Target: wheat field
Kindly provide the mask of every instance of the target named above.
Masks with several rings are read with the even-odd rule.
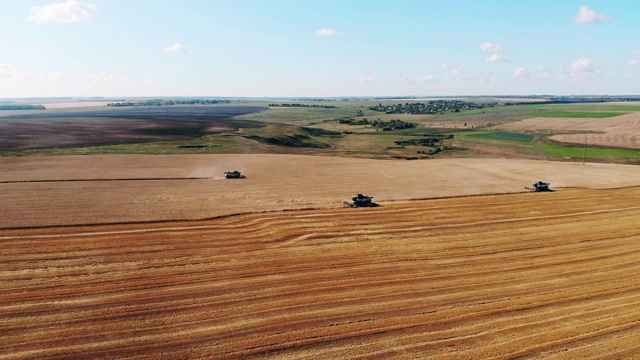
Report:
[[[204,221],[1,230],[0,288],[0,359],[137,358],[389,358],[629,358],[640,356],[637,339],[640,334],[640,229],[640,187],[598,190],[568,189],[546,193],[530,193],[397,202],[375,208],[300,210],[230,216]]]

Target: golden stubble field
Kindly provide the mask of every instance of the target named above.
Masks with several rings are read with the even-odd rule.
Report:
[[[634,112],[634,113],[607,118],[532,118],[501,126],[501,128],[514,131],[525,130],[546,130],[580,132],[585,130],[587,133],[568,134],[556,135],[549,138],[562,142],[584,144],[585,140],[591,145],[597,145],[609,147],[615,147],[636,149],[640,149],[640,112]]]
[[[415,161],[401,161],[285,155],[248,155],[115,155],[0,158],[0,228],[201,219],[241,213],[294,209],[341,208],[343,202],[358,192],[374,196],[374,201],[384,205],[393,201],[460,196],[522,192],[524,187],[538,180],[550,181],[553,188],[579,187],[590,188],[610,188],[640,185],[640,167],[608,164],[586,164],[510,159],[462,159]],[[248,176],[242,180],[224,180],[223,172],[238,169]]]
[[[640,260],[640,192],[638,170],[632,166],[501,160],[411,162],[299,157],[105,157],[2,159],[2,217],[0,267],[0,359],[67,358],[377,358],[634,358],[640,356]],[[247,202],[260,198],[266,204],[244,207],[245,214],[203,220],[144,222],[147,215],[158,220],[175,214],[159,208],[158,194],[192,197],[164,205],[168,208],[202,197],[201,204],[216,208],[219,199],[236,200],[248,192]],[[334,203],[363,188],[381,207],[349,209]],[[559,185],[554,193],[518,193],[533,174]],[[250,177],[236,182],[215,179],[216,175],[234,164]],[[465,195],[512,191],[517,193],[408,201],[459,190]],[[216,214],[194,212],[185,206],[176,219]],[[126,215],[134,222],[88,226],[81,223],[112,222]],[[17,191],[29,201],[7,205]],[[201,180],[174,180],[183,177],[215,177]],[[316,194],[309,200],[294,201],[305,194]],[[282,196],[291,201],[267,204]],[[82,211],[98,211],[98,215],[82,215]],[[82,170],[93,163],[94,171]]]

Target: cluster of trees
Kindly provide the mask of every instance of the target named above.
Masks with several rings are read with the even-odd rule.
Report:
[[[372,126],[377,127],[375,128],[380,128],[384,131],[399,130],[406,129],[415,128],[417,124],[403,121],[399,119],[392,120],[388,121],[380,121],[379,119],[372,122]]]
[[[292,98],[287,100],[292,101],[293,101],[316,102],[320,102],[337,101],[336,99],[332,98]]]
[[[107,106],[119,107],[130,106],[161,106],[184,105],[209,105],[223,103],[230,103],[230,100],[201,99],[175,99],[171,100],[159,99],[152,99],[154,100],[149,100],[134,102],[126,102],[108,103]]]
[[[272,104],[268,104],[268,106],[273,107],[303,107],[324,108],[336,108],[336,106],[330,105],[319,105],[315,104],[309,105],[310,104],[292,103],[284,103],[280,104],[276,103],[270,103]]]
[[[342,117],[340,118],[334,119],[337,121],[341,124],[354,125],[370,125],[370,121],[366,118],[358,119],[354,119],[350,117]]]
[[[410,103],[391,105],[383,105],[380,103],[376,106],[369,107],[369,110],[384,112],[388,114],[400,113],[403,114],[442,114],[445,112],[456,112],[474,109],[482,109],[488,107],[493,107],[497,105],[497,102],[487,103],[483,103],[467,102],[459,100],[433,100],[426,103]]]
[[[408,146],[420,146],[432,148],[429,150],[421,150],[417,151],[418,154],[429,155],[435,155],[450,148],[448,146],[444,146],[444,142],[447,140],[451,140],[454,136],[451,134],[446,134],[442,135],[436,134],[424,134],[422,138],[405,140],[399,141],[395,141],[394,143],[403,147]]]
[[[436,148],[432,150],[426,151],[420,151],[416,152],[419,154],[430,155],[435,155],[443,151],[443,149],[439,147]]]
[[[640,101],[640,97],[636,96],[560,96],[558,97],[544,97],[542,101],[537,101],[533,102],[529,101],[517,102],[506,102],[504,106],[521,105],[532,105],[555,104],[582,103],[591,103],[614,102],[636,101]],[[537,99],[540,97],[529,97],[532,98]]]
[[[46,110],[45,106],[41,105],[18,104],[0,104],[0,110]]]
[[[418,146],[435,147],[439,147],[443,145],[443,141],[453,139],[453,135],[449,134],[443,135],[434,135],[424,134],[423,138],[398,141],[393,142],[397,145],[408,146]]]
[[[405,129],[415,128],[417,124],[403,121],[399,119],[394,119],[387,121],[383,121],[379,119],[371,121],[370,122],[367,118],[357,119],[349,118],[340,118],[336,119],[339,123],[343,124],[352,125],[362,125],[366,126],[369,125],[378,129],[382,129],[384,131],[400,130]]]

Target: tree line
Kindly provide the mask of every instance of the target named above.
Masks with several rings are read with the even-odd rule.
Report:
[[[272,103],[267,105],[270,107],[302,107],[323,108],[336,108],[336,106],[330,105],[305,104],[297,103],[284,103],[280,104],[276,103]]]
[[[45,106],[41,105],[19,104],[0,104],[0,110],[46,110]]]
[[[370,121],[366,118],[359,119],[347,118],[338,118],[337,121],[342,124],[352,125],[354,126],[358,125],[362,125],[366,126],[369,125],[383,131],[388,131],[415,128],[418,124],[403,121],[399,119],[394,119],[387,121],[383,121],[379,119]]]
[[[117,107],[136,106],[161,106],[184,105],[210,105],[222,103],[230,103],[230,100],[201,99],[183,99],[175,100],[155,99],[153,100],[149,100],[134,102],[126,102],[108,103],[107,106]]]

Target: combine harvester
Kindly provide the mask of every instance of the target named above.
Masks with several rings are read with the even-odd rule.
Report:
[[[226,179],[241,179],[246,178],[246,176],[241,174],[239,171],[235,170],[234,171],[226,172],[224,173]]]
[[[550,183],[547,183],[542,181],[538,181],[534,183],[533,183],[532,187],[525,187],[525,189],[535,191],[535,192],[552,191],[549,187]]]
[[[362,207],[375,207],[379,205],[377,204],[372,202],[373,197],[364,195],[362,194],[356,194],[358,195],[352,197],[352,202],[344,201],[344,204],[348,206],[353,208]]]

